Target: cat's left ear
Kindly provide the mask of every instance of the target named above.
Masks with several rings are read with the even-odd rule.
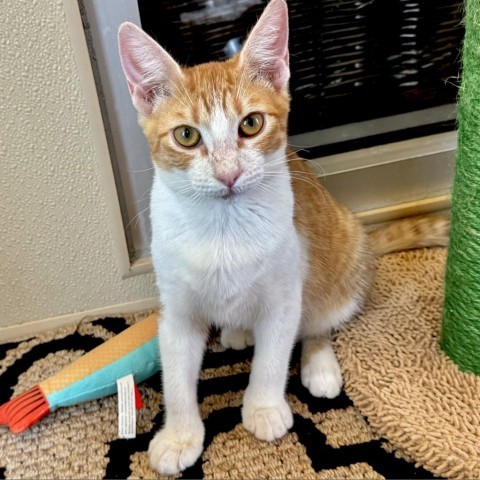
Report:
[[[240,54],[240,61],[242,68],[248,68],[252,76],[268,82],[277,90],[286,89],[290,75],[289,66],[288,41],[288,10],[285,0],[271,0],[248,37]]]

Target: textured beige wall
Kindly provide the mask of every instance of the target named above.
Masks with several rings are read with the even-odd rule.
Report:
[[[70,38],[62,0],[0,0],[2,28],[0,35],[0,123],[0,327],[113,305],[121,304],[155,296],[153,276],[149,274],[122,280],[115,248],[105,189],[102,183],[99,164],[109,159],[98,158]]]

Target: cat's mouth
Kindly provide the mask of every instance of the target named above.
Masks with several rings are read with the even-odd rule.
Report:
[[[196,191],[198,196],[201,197],[205,196],[223,201],[232,201],[240,197],[245,193],[251,189],[252,182],[247,183],[249,184],[236,185],[232,187],[215,188],[207,187],[200,185],[198,186],[194,184],[194,191]]]
[[[220,199],[226,201],[231,201],[239,197],[243,196],[243,194],[251,190],[251,188],[257,183],[254,181],[247,181],[249,182],[244,182],[240,185],[234,185],[234,186],[224,190],[219,194]]]
[[[226,200],[230,199],[236,195],[234,191],[233,193],[233,190],[231,190],[221,195],[221,199]]]
[[[230,201],[238,197],[247,190],[249,190],[244,187],[236,186],[232,188],[231,188],[227,191],[221,193],[220,198],[225,201],[230,200]]]

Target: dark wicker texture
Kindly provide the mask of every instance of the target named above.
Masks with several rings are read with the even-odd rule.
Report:
[[[290,87],[293,101],[290,128],[291,134],[309,131],[451,103],[456,100],[459,71],[459,53],[463,37],[462,14],[462,1],[456,0],[289,0],[290,24],[290,45],[292,77]],[[228,41],[235,38],[243,40],[266,5],[266,0],[214,0],[217,16],[206,16],[203,12],[207,4],[205,0],[164,0],[160,1],[138,0],[143,28],[161,43],[181,64],[188,65],[225,58],[224,48]]]

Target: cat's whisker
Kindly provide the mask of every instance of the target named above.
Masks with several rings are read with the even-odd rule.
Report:
[[[294,152],[291,152],[287,154],[284,155],[284,158],[288,158],[294,156],[298,155],[297,154],[297,151],[292,151]]]
[[[304,179],[314,183],[316,182],[320,182],[320,180],[318,176],[314,173],[295,171],[291,172],[265,172],[265,175],[274,176],[290,176],[291,178],[300,179]]]
[[[308,152],[310,151],[303,147],[305,147],[305,146],[293,144],[294,143],[287,142],[287,145],[294,147],[298,149],[297,151],[301,151]]]
[[[189,196],[187,196],[181,201],[181,205],[186,208],[190,207],[190,206],[192,203],[192,199],[193,195]]]
[[[298,154],[303,152],[306,153],[310,153],[310,151],[309,150],[300,148],[296,148],[293,152],[290,153],[293,154]],[[289,145],[288,143],[287,145]]]
[[[281,159],[275,160],[265,163],[264,166],[265,169],[269,167],[285,166],[289,161],[287,159],[283,158]]]
[[[321,194],[324,199],[325,197],[325,193],[320,185],[314,182],[309,179],[302,177],[291,177],[295,180],[302,181],[306,183],[311,185],[313,187]]]
[[[260,190],[270,195],[272,195],[270,194],[276,195],[277,193],[273,187],[267,184],[263,183],[262,183],[257,186],[257,188]]]
[[[190,184],[191,186],[191,180],[189,179],[181,179],[177,180],[173,180],[175,181],[170,180],[168,181],[168,185],[172,186],[175,185],[175,186],[185,184]]]
[[[188,185],[184,187],[177,190],[176,193],[181,195],[185,195],[185,194],[190,192],[194,192],[194,190],[192,186],[190,185]]]
[[[180,190],[175,194],[185,197],[189,198],[193,195],[188,195],[193,191],[189,189],[186,190]]]
[[[265,177],[288,178],[296,178],[308,180],[315,183],[315,182],[319,181],[319,179],[314,173],[312,177],[312,175],[306,172],[265,172],[264,175]]]
[[[204,197],[200,191],[196,190],[192,187],[192,191],[194,191],[193,195],[188,196],[184,202],[182,202],[183,206],[188,207],[190,207],[195,204],[203,203]]]
[[[185,195],[191,192],[193,192],[195,193],[196,191],[191,184],[190,184],[178,190],[176,193],[180,195]]]
[[[309,184],[318,190],[323,196],[325,195],[320,184],[317,183],[313,180],[302,176],[305,172],[293,172],[289,173],[277,172],[267,172],[263,175],[266,177],[271,177],[278,178],[283,176],[286,177],[290,176],[291,179],[305,182],[305,183]]]
[[[196,204],[204,204],[206,199],[206,198],[201,192],[197,192],[197,195],[196,195],[194,200]]]
[[[147,211],[150,207],[150,205],[144,209],[134,216],[128,223],[124,228],[124,231],[126,231],[131,224],[136,220],[137,220],[137,223],[134,225],[136,226],[138,222],[139,217]]]
[[[289,154],[283,155],[287,157],[293,156],[297,154],[297,151],[292,151],[288,153]]]
[[[263,189],[268,189],[268,191],[275,194],[276,192],[275,188],[271,185],[263,181],[258,184],[259,189],[261,187],[265,188]],[[268,177],[265,177],[263,178],[268,180]]]
[[[319,180],[324,176],[323,174],[321,178],[316,172],[311,171],[311,172],[300,171],[296,170],[293,170],[289,173],[296,174],[300,174],[312,177]],[[270,166],[275,166],[284,164],[286,162],[280,162],[276,164],[274,163],[270,164],[266,164],[265,167]],[[287,172],[271,170],[273,171],[266,170],[268,171],[265,173],[285,173]]]
[[[323,178],[327,175],[326,174],[325,170],[320,164],[316,163],[316,167],[321,170],[321,176],[320,176],[314,172],[313,171],[314,175],[317,175],[317,178]]]
[[[284,163],[285,160],[288,159],[288,161],[299,160],[296,156],[296,152],[291,152],[291,153],[284,155],[280,157],[275,158],[266,163],[265,165],[272,165],[278,163]],[[295,156],[294,158],[289,158],[292,157]],[[302,160],[303,162],[303,159],[299,159]]]
[[[145,198],[147,194],[149,194],[151,190],[152,189],[147,189],[141,196],[139,199],[132,203],[134,204],[138,204],[144,201],[148,200],[148,198]]]
[[[293,161],[297,161],[297,159],[295,158],[288,159],[284,157],[282,159],[278,159],[268,162],[264,164],[264,167],[277,166],[281,166],[285,164],[287,164]],[[302,171],[301,173],[318,177],[318,175],[315,171],[309,172],[304,172]],[[325,173],[322,167],[317,164],[317,167],[321,169],[324,177]],[[305,160],[300,160],[303,161]]]
[[[196,192],[196,190],[189,179],[179,179],[181,180],[171,181],[167,182],[169,187],[175,186],[179,190],[175,189],[175,193],[178,195],[184,196],[191,192]]]
[[[137,170],[133,170],[122,166],[120,166],[121,169],[130,173],[143,173],[145,172],[154,170],[155,167],[151,167],[146,169]]]

